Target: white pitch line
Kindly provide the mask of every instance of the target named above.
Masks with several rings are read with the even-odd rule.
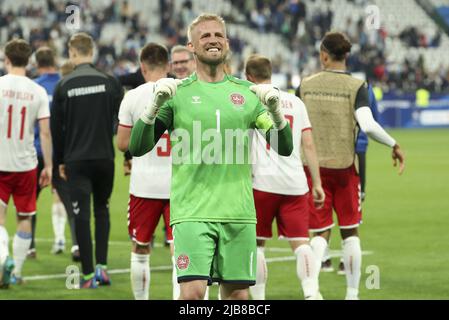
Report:
[[[40,275],[25,277],[24,278],[25,281],[34,281],[56,279],[62,279],[67,278],[68,274],[56,274],[52,275]],[[268,263],[292,261],[296,260],[296,256],[285,256],[281,257],[267,258],[266,261]],[[151,267],[151,271],[167,271],[172,270],[173,267],[170,265],[165,266],[157,266]],[[130,268],[126,269],[116,269],[108,270],[108,274],[125,274],[130,272]],[[330,254],[331,257],[338,257],[342,256],[342,251],[332,250],[331,249]],[[371,251],[362,251],[362,255],[370,255],[374,253]],[[273,249],[283,249],[281,248],[270,248]],[[69,274],[73,276],[77,274]]]

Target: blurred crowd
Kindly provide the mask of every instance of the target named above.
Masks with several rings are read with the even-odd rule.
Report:
[[[139,50],[145,43],[153,39],[152,33],[157,32],[169,48],[177,44],[183,44],[187,42],[186,27],[197,14],[191,0],[185,0],[177,11],[174,0],[159,0],[159,9],[157,30],[150,30],[148,23],[141,13],[126,1],[110,0],[103,0],[104,9],[99,11],[92,8],[91,0],[83,0],[73,4],[79,5],[82,21],[82,30],[90,33],[98,44],[96,63],[98,67],[116,75],[126,74],[136,69]],[[286,68],[294,74],[305,76],[318,71],[320,67],[318,52],[320,40],[331,27],[334,16],[330,9],[324,8],[317,10],[309,9],[303,0],[228,0],[244,15],[247,26],[256,30],[260,33],[271,32],[281,35],[285,43],[292,53],[292,61],[279,61],[274,57],[274,68],[283,63],[291,64]],[[384,88],[384,91],[411,92],[423,87],[433,92],[449,92],[449,70],[440,70],[432,73],[426,71],[422,59],[413,62],[406,60],[401,64],[389,64],[384,54],[385,40],[388,35],[384,29],[367,32],[363,21],[349,18],[345,30],[354,44],[352,54],[348,62],[350,71],[365,73],[368,80]],[[34,48],[46,44],[54,48],[62,58],[67,56],[66,42],[72,32],[65,26],[68,15],[65,8],[73,3],[67,1],[47,0],[48,13],[41,7],[30,5],[20,7],[17,12],[0,11],[0,38],[3,43],[14,37],[22,37],[29,41]],[[438,47],[441,40],[441,33],[436,33],[435,37],[428,39],[413,27],[403,31],[399,36],[406,45],[412,47]],[[242,69],[248,43],[235,36],[229,40],[234,59],[238,59],[235,64],[239,70],[233,70],[237,75]],[[125,33],[125,40],[118,44],[111,40],[115,36],[101,37],[107,23],[120,23]],[[232,15],[223,16],[228,23],[243,23]],[[25,26],[23,18],[29,21]]]

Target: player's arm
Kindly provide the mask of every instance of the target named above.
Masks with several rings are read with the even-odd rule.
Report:
[[[154,92],[153,99],[145,109],[140,118],[135,124],[131,131],[131,135],[129,145],[129,150],[132,156],[142,156],[153,149],[162,135],[171,125],[173,117],[173,112],[171,106],[166,102],[175,95],[177,86],[182,81],[168,78],[164,78],[157,81],[154,87]]]
[[[120,151],[124,152],[124,156],[125,158],[123,163],[125,176],[129,175],[131,173],[132,161],[132,157],[129,152],[129,150],[128,150],[132,127],[130,126],[124,126],[120,124],[119,124],[117,132],[117,146]]]
[[[164,132],[168,129],[164,122],[157,117],[154,124],[148,124],[140,119],[136,123],[132,129],[129,143],[129,151],[132,156],[139,157],[144,155],[152,150],[157,143]]]
[[[46,92],[42,88],[40,95],[40,103],[38,111],[38,115],[39,133],[41,144],[42,154],[43,152],[44,167],[40,175],[39,179],[39,183],[42,188],[50,184],[52,177],[52,142],[50,128],[50,114],[48,96]]]
[[[301,141],[303,153],[305,158],[311,175],[313,187],[312,188],[312,193],[315,205],[318,209],[324,205],[325,195],[322,185],[319,168],[319,163],[315,145],[313,139],[312,131],[311,128],[307,128],[302,132]]]
[[[126,127],[119,124],[117,132],[117,146],[120,151],[125,152],[128,150],[129,142],[130,140],[132,127]]]
[[[63,163],[64,149],[64,144],[65,136],[63,122],[64,117],[63,112],[63,107],[62,102],[59,97],[59,93],[60,89],[59,84],[55,89],[52,103],[50,121],[51,136],[53,144],[53,156],[55,166],[59,165]]]
[[[39,183],[41,187],[45,187],[51,183],[52,175],[52,166],[53,168],[52,159],[52,142],[50,130],[49,118],[39,120],[39,132],[42,150],[44,163],[44,168],[39,179]]]
[[[392,147],[392,153],[393,163],[395,167],[399,160],[399,174],[403,174],[402,173],[405,167],[405,158],[403,153],[399,145],[375,120],[369,106],[368,92],[365,86],[362,86],[357,94],[356,103],[355,117],[362,131],[366,133],[369,137],[376,141],[380,143]]]
[[[256,120],[256,127],[265,132],[265,139],[269,142],[271,147],[281,156],[290,156],[293,150],[292,132],[280,108],[280,93],[278,89],[269,84],[252,85],[250,88],[258,97],[263,106],[266,108],[267,112],[259,114]]]

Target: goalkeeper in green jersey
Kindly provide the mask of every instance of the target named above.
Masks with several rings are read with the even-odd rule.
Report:
[[[262,132],[271,145],[280,155],[289,156],[293,150],[291,130],[280,110],[279,101],[279,90],[270,85],[257,85],[232,77],[224,72],[224,64],[229,48],[224,19],[216,15],[204,14],[196,18],[188,28],[189,48],[195,56],[198,71],[183,81],[165,78],[155,82],[154,97],[132,129],[129,150],[133,156],[142,156],[153,148],[164,131],[168,129],[171,135],[172,153],[172,178],[170,202],[171,218],[170,223],[173,227],[177,274],[181,289],[180,299],[203,299],[207,285],[215,281],[220,282],[220,291],[222,299],[248,299],[248,287],[255,284],[256,268],[256,216],[252,191],[251,166],[249,154],[251,130],[256,129]]]

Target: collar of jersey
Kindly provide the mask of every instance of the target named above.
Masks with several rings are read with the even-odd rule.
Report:
[[[206,85],[210,85],[212,86],[224,83],[228,81],[230,76],[227,74],[226,73],[223,79],[223,80],[216,82],[207,82],[199,80],[196,72],[195,72],[191,75],[191,79],[200,83],[201,84]]]
[[[80,64],[76,66],[75,65],[75,69],[87,67],[93,67],[93,64],[91,63],[83,63],[81,64]]]

